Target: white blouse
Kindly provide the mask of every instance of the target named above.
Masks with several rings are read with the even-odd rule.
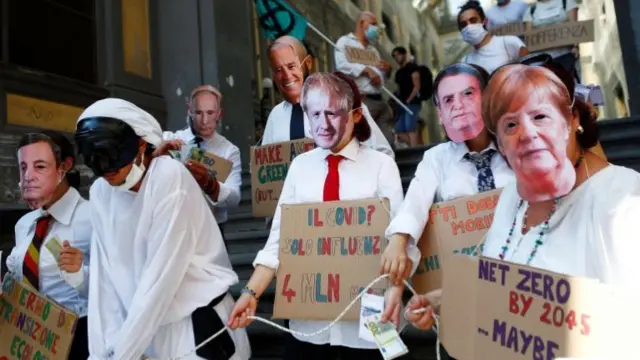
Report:
[[[549,221],[549,229],[542,239],[543,243],[531,261],[530,266],[567,275],[593,278],[611,284],[639,286],[640,262],[637,257],[640,252],[640,238],[638,234],[636,222],[640,219],[640,173],[624,167],[610,165],[592,176],[569,194],[561,199],[554,214]],[[520,199],[514,182],[504,188],[494,214],[493,223],[487,234],[483,255],[492,258],[498,258],[506,241],[515,218],[516,222],[513,237],[503,260],[520,264],[526,264],[538,238],[540,226],[536,226],[523,236],[521,230],[524,213],[527,207],[527,202],[517,211]]]
[[[339,165],[339,194],[341,200],[353,200],[371,198],[389,198],[392,218],[402,201],[403,193],[398,167],[393,159],[386,155],[359,144],[356,140],[352,140],[339,154],[346,158]],[[274,269],[278,268],[279,245],[281,220],[281,204],[293,204],[322,202],[325,179],[328,172],[327,157],[331,152],[320,147],[297,156],[292,162],[287,175],[275,214],[269,237],[264,247],[256,256],[254,266],[261,265]],[[373,350],[377,345],[360,339],[358,335],[359,323],[354,321],[344,321],[338,323],[328,331],[312,337],[299,337],[295,335],[299,340],[319,345],[326,344]],[[290,320],[290,326],[292,330],[309,333],[318,331],[330,323],[327,321]],[[415,246],[409,248],[408,253],[413,262],[415,272],[421,255]],[[372,279],[379,274],[371,274]]]
[[[92,231],[89,202],[82,198],[76,189],[71,188],[46,211],[54,218],[50,223],[49,230],[40,250],[39,263],[40,292],[81,316],[87,316],[87,309],[89,282],[89,254]],[[46,214],[43,209],[37,209],[26,214],[19,220],[15,227],[15,234],[16,244],[7,259],[7,268],[17,279],[22,279],[24,258],[34,236],[37,219]],[[56,235],[60,241],[69,241],[71,247],[81,250],[83,254],[83,265],[80,271],[73,273],[68,273],[60,269],[56,260],[49,250],[45,246]]]

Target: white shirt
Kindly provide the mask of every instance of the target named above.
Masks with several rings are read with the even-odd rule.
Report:
[[[39,261],[39,286],[40,292],[83,317],[87,315],[89,280],[89,253],[92,230],[90,218],[91,211],[89,203],[81,197],[77,190],[70,187],[68,191],[46,211],[54,218],[50,221],[49,230],[40,250]],[[15,227],[15,234],[16,244],[7,259],[7,268],[18,279],[23,279],[23,264],[26,253],[33,239],[37,220],[46,214],[42,209],[37,209],[26,214],[18,221]],[[44,245],[56,235],[62,242],[68,240],[71,247],[79,249],[83,254],[83,265],[80,271],[72,273],[60,270],[57,261],[51,253]]]
[[[360,74],[369,66],[361,64],[349,62],[346,57],[345,46],[369,50],[374,52],[380,56],[378,50],[370,42],[366,48],[361,44],[353,33],[350,33],[339,38],[336,44],[336,48],[334,52],[335,65],[337,70],[351,76],[354,80],[363,96],[368,94],[372,95],[381,94],[381,89],[371,84],[371,79]],[[381,77],[383,85],[386,79],[386,74],[376,67],[369,67],[372,69]]]
[[[543,243],[532,260],[530,266],[567,275],[594,278],[608,284],[639,286],[640,262],[637,257],[640,252],[640,243],[638,236],[637,223],[640,218],[640,174],[630,169],[611,165],[592,176],[569,194],[560,200],[556,212],[550,219],[548,231],[542,239]],[[536,226],[523,236],[521,232],[522,220],[527,207],[527,202],[516,212],[520,199],[515,182],[504,188],[494,214],[492,225],[487,235],[483,252],[484,257],[498,258],[506,241],[515,217],[516,223],[510,245],[505,256],[506,261],[522,264],[526,264],[540,233],[540,226]]]
[[[413,245],[419,240],[424,230],[428,220],[430,207],[435,203],[478,194],[477,181],[478,172],[475,164],[463,158],[469,151],[465,143],[446,142],[425,151],[423,159],[418,166],[406,194],[405,199],[396,216],[391,222],[386,232],[387,238],[397,233],[409,234]],[[496,152],[491,158],[491,167],[496,188],[501,188],[513,181],[515,178],[512,171],[500,154]],[[495,149],[493,142],[487,149]]]
[[[215,221],[196,181],[183,165],[167,156],[162,156],[152,160],[138,193],[123,191],[111,186],[102,178],[96,180],[90,190],[94,231],[91,268],[92,279],[89,296],[89,346],[92,359],[139,359],[144,354],[156,359],[166,359],[183,356],[195,348],[191,316],[193,311],[228,291],[229,287],[238,282],[238,277],[232,269],[219,229],[211,224]],[[248,359],[249,347],[244,330],[231,333],[237,348],[235,359]],[[233,303],[230,298],[223,302],[224,310],[218,306],[214,308],[225,322]]]
[[[290,128],[291,114],[293,107],[289,102],[283,101],[274,107],[269,115],[262,139],[261,145],[266,145],[274,143],[290,141]],[[371,129],[371,138],[362,144],[395,158],[395,154],[389,143],[380,129],[371,116],[369,111],[365,104],[362,104],[363,116],[367,121]],[[310,123],[305,112],[304,117],[304,123],[305,137],[312,138]]]
[[[523,21],[532,23],[534,27],[538,27],[542,26],[562,23],[568,21],[568,12],[579,7],[578,6],[575,0],[566,0],[566,8],[563,8],[563,0],[549,0],[544,2],[538,1],[535,3],[536,9],[532,18],[530,9],[526,11]],[[547,53],[555,58],[571,52],[573,45],[549,49],[541,50],[540,52]]]
[[[522,40],[515,36],[492,36],[490,42],[478,49],[473,48],[472,52],[464,57],[463,62],[477,65],[483,67],[490,75],[498,68],[503,65],[510,63],[519,59],[520,57],[519,53],[521,48],[526,47]]]
[[[338,164],[340,177],[339,192],[341,200],[353,200],[371,198],[388,198],[390,202],[390,210],[392,218],[402,201],[403,193],[398,167],[390,157],[361,145],[354,139],[339,154],[346,158]],[[296,157],[290,166],[276,210],[269,237],[264,247],[256,256],[254,266],[261,265],[274,269],[279,267],[279,247],[281,219],[281,205],[319,202],[323,202],[323,190],[328,168],[326,157],[332,152],[321,148],[317,148]],[[297,339],[315,344],[327,344],[365,349],[376,349],[375,344],[360,339],[358,335],[358,321],[344,321],[338,323],[328,331],[312,337],[299,337],[295,335]],[[329,321],[290,320],[290,329],[307,333],[315,332],[328,325]],[[419,262],[420,254],[418,248],[412,247],[409,252],[415,268]],[[372,279],[379,274],[371,274]]]
[[[241,155],[239,148],[232,143],[223,136],[215,132],[213,138],[209,139],[204,139],[201,144],[201,148],[206,151],[229,161],[232,163],[231,171],[227,178],[224,182],[219,182],[220,186],[218,197],[218,201],[214,201],[210,196],[206,195],[206,199],[210,204],[214,213],[215,218],[220,225],[224,223],[228,220],[227,209],[238,206],[241,199],[242,170]],[[168,140],[179,139],[185,142],[186,144],[193,143],[195,137],[190,128],[190,127],[173,133],[169,132],[163,132],[163,140]]]
[[[529,5],[519,0],[511,0],[507,5],[501,6],[496,5],[489,8],[485,13],[488,20],[488,28],[491,29],[496,28],[511,23],[521,22],[525,14],[529,7]]]

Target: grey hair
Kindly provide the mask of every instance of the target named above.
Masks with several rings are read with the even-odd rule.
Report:
[[[329,95],[333,95],[338,99],[337,103],[339,110],[346,111],[350,111],[353,107],[355,99],[355,95],[350,85],[345,81],[339,77],[331,73],[317,72],[308,76],[303,85],[301,97],[301,104],[303,111],[307,111],[306,99],[310,90],[325,90]]]

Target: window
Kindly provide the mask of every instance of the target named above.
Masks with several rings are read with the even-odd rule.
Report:
[[[8,1],[8,59],[4,59],[11,64],[94,84],[97,82],[95,13],[94,0],[20,0],[18,1]]]
[[[395,42],[396,41],[395,37],[395,33],[393,25],[393,22],[389,16],[383,13],[382,16],[382,21],[384,25],[385,29],[385,32],[387,36],[391,42]]]

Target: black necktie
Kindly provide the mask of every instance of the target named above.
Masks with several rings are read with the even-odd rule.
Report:
[[[304,114],[300,104],[293,104],[290,122],[290,140],[294,140],[301,139],[305,137],[304,126]]]
[[[195,136],[193,141],[194,141],[195,144],[197,148],[201,148],[201,145],[203,141],[203,140],[204,139],[199,136]]]

